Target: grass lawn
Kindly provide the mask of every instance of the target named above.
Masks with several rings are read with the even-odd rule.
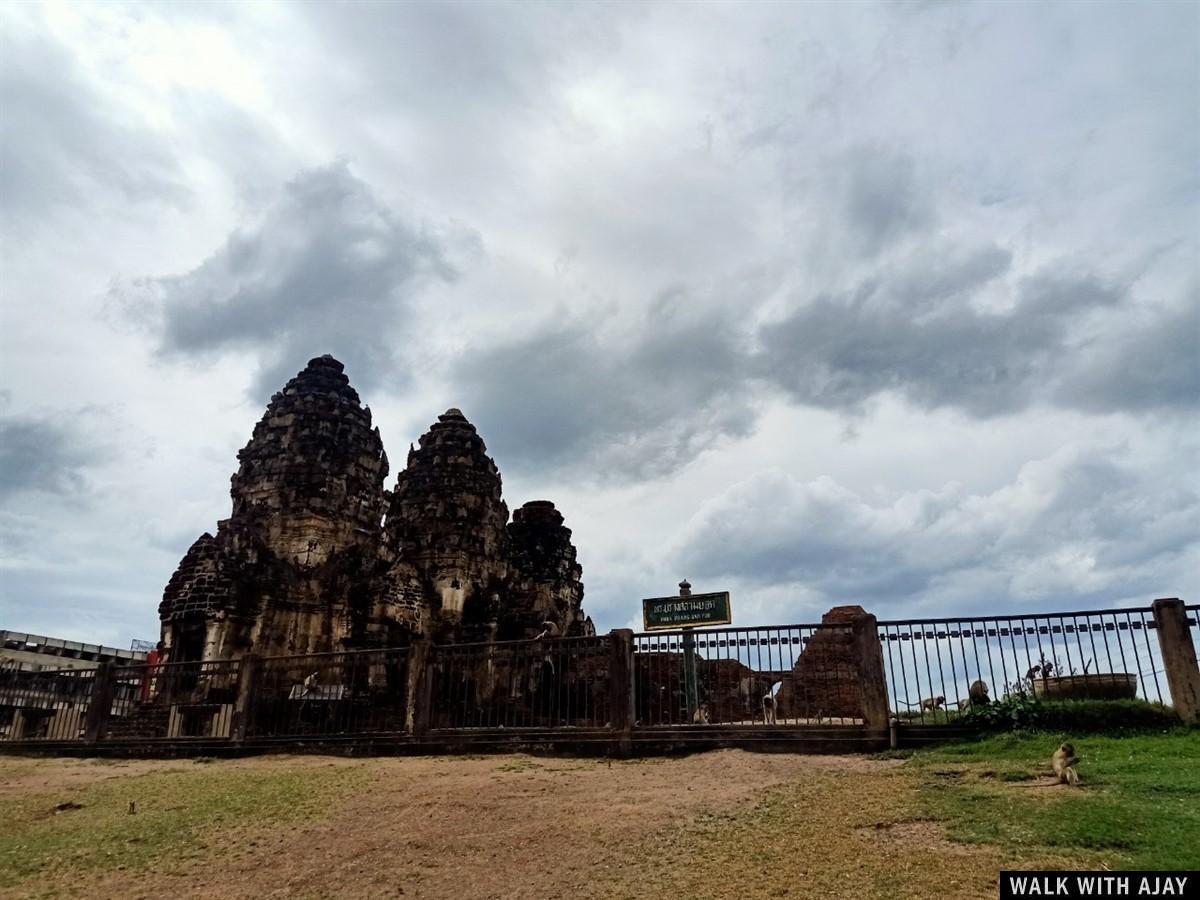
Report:
[[[82,878],[93,871],[168,871],[211,855],[210,837],[217,832],[252,832],[257,827],[292,822],[323,813],[332,801],[354,791],[364,780],[347,764],[269,771],[232,771],[224,764],[206,765],[204,760],[178,762],[164,771],[109,779],[51,791],[7,798],[0,822],[0,891],[21,886],[36,896],[38,883],[48,874],[70,871]],[[92,764],[119,773],[122,763],[98,759]],[[135,797],[136,813],[130,814],[128,804]],[[72,804],[59,812],[54,806],[60,803]],[[52,887],[45,896],[57,896]]]
[[[1101,851],[1112,857],[1113,867],[1148,869],[1200,869],[1200,729],[1114,737],[1098,735],[1069,738],[1082,762],[1078,768],[1082,784],[1078,789],[1047,785],[1052,751],[1065,739],[1061,734],[1004,734],[973,743],[951,745],[919,752],[907,763],[921,773],[920,804],[924,813],[945,821],[950,839],[970,843],[997,844],[1012,848],[1052,848],[1067,851]]]
[[[728,900],[773,897],[970,899],[994,896],[1000,869],[1200,868],[1200,729],[1118,736],[1074,736],[1082,787],[1052,785],[1048,762],[1062,735],[1025,733],[901,754],[829,757],[728,751],[626,761],[558,760],[525,756],[372,758],[280,756],[208,762],[0,758],[0,898],[171,895],[221,897],[376,898],[407,893],[442,900],[489,896],[620,898],[691,896]]]

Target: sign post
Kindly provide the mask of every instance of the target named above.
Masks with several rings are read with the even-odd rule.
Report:
[[[675,597],[649,598],[643,599],[643,621],[645,630],[682,629],[681,646],[683,653],[683,676],[688,722],[694,722],[699,704],[699,685],[693,628],[698,625],[717,625],[730,624],[732,620],[729,592],[722,592],[692,595],[690,583],[685,580],[679,584],[679,595]]]
[[[684,653],[684,670],[685,694],[687,709],[687,723],[695,723],[699,703],[695,651],[695,640],[692,627],[684,627],[681,643]]]

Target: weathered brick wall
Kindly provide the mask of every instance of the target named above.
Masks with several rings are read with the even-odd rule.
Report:
[[[815,631],[797,659],[789,679],[785,679],[779,691],[778,703],[780,716],[854,718],[862,717],[862,693],[859,681],[859,666],[849,628],[835,627]],[[847,626],[868,613],[860,606],[840,606],[832,609],[822,616],[822,625]]]

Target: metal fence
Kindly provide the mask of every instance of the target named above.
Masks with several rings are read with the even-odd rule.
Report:
[[[190,662],[143,664],[116,668],[110,716],[103,736],[109,740],[135,740],[173,738],[229,738],[231,734],[234,707],[237,701],[240,663],[234,659]]]
[[[634,672],[636,719],[641,726],[860,724],[862,704],[857,665],[850,647],[850,629],[845,625],[803,624],[773,627],[662,631],[634,635]]]
[[[264,658],[247,710],[247,735],[255,737],[326,737],[403,732],[406,725],[409,651],[405,648],[385,649]]]
[[[686,736],[727,734],[712,725],[776,735],[775,727],[879,725],[887,711],[914,726],[951,724],[969,707],[1015,695],[1047,699],[1132,698],[1171,704],[1163,647],[1167,645],[1176,686],[1190,659],[1178,605],[1164,607],[1007,616],[893,620],[869,626],[831,623],[666,631],[474,644],[433,645],[289,656],[44,671],[0,668],[0,742],[83,741],[225,741],[389,736],[420,741],[430,731],[444,741],[484,740],[477,732],[611,731],[613,739],[652,738],[673,729]],[[1193,647],[1200,646],[1200,605],[1184,612]],[[1153,610],[1166,617],[1160,641]]]
[[[430,728],[439,729],[541,728],[604,728],[611,722],[609,683],[610,641],[605,637],[577,637],[481,644],[441,645],[434,653]]]
[[[95,681],[93,669],[75,669],[34,671],[8,668],[0,670],[0,741],[79,740],[83,735]]]
[[[1136,697],[1161,704],[1170,702],[1153,615],[1149,608],[1016,616],[897,620],[878,622],[891,708],[901,719],[921,724],[947,722],[973,705],[1014,695],[1030,695],[1043,699],[1115,699]]]

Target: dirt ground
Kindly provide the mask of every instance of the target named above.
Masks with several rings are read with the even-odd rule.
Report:
[[[49,861],[35,876],[0,889],[0,896],[178,897],[217,898],[307,897],[548,898],[690,896],[705,897],[994,897],[996,872],[1015,861],[995,847],[947,842],[940,825],[915,815],[916,776],[899,761],[721,751],[681,758],[614,761],[508,756],[345,759],[313,756],[274,756],[194,764],[187,761],[107,761],[0,757],[0,809],[18,800],[53,814],[55,803],[80,798],[85,808],[58,817],[76,816],[80,835],[53,846],[87,845],[89,804],[135,802],[144,787],[177,777],[200,805],[200,793],[248,777],[344,777],[310,814],[283,823],[235,814],[236,799],[203,800],[216,811],[203,820],[203,840],[178,847],[165,843],[160,855],[138,863]],[[31,835],[56,825],[34,820],[36,810],[7,825],[12,853],[34,852]],[[107,828],[124,826],[110,809]],[[159,800],[149,794],[141,802],[147,811]],[[1054,860],[1024,859],[1030,867]],[[191,776],[203,769],[203,787]]]

